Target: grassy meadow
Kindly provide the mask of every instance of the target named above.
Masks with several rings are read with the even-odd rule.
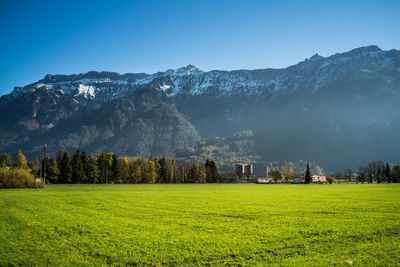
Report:
[[[234,265],[292,265],[311,266],[334,265],[367,265],[400,266],[400,184],[287,185],[227,184],[187,184],[183,185],[51,185],[41,189],[22,189],[0,190],[0,266],[27,265],[97,265],[114,264],[119,265],[184,266],[207,265],[225,266]]]

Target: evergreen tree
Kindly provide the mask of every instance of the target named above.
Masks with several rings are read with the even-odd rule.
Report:
[[[212,159],[207,159],[205,163],[206,173],[206,181],[209,183],[213,183],[217,182],[219,178],[219,174],[218,169],[216,165],[215,161],[211,160]]]
[[[107,168],[108,162],[108,161],[104,153],[102,153],[98,155],[96,160],[97,160],[98,169],[99,173],[99,182],[102,183],[106,183],[107,179],[108,171],[108,166]]]
[[[389,165],[387,162],[385,169],[385,177],[387,182],[390,183],[392,182],[391,175],[391,170]]]
[[[60,172],[59,181],[61,183],[71,183],[72,181],[72,168],[70,158],[68,152],[64,152],[62,157],[60,160],[59,168]]]
[[[86,172],[86,175],[88,183],[92,183],[94,184],[98,182],[99,178],[99,172],[98,163],[96,159],[90,156],[89,156],[87,160],[85,172]]]
[[[60,173],[60,171],[58,167],[57,162],[55,159],[52,158],[45,160],[46,164],[46,180],[50,182],[51,183],[57,183]]]
[[[111,178],[114,183],[121,183],[121,181],[119,171],[118,160],[116,154],[114,154],[112,155],[111,172]]]
[[[14,166],[18,168],[24,169],[28,169],[29,168],[25,157],[21,150],[18,150],[16,154],[15,153],[14,162]]]
[[[159,162],[160,167],[159,170],[159,178],[160,176],[159,182],[162,183],[168,183],[170,179],[169,178],[170,171],[169,170],[169,165],[166,158],[164,157],[162,157]]]
[[[88,180],[87,170],[88,170],[89,159],[86,153],[86,152],[83,151],[81,154],[82,163],[83,167],[84,176],[82,178],[81,183],[86,183],[90,182]]]
[[[310,184],[312,181],[312,179],[310,169],[309,164],[307,161],[306,171],[305,178],[305,182],[306,184]]]
[[[6,153],[0,153],[0,168],[4,167],[8,167],[12,165],[11,158],[10,154]]]
[[[391,175],[391,179],[393,183],[399,183],[400,181],[400,164],[396,164],[398,165],[393,166]]]
[[[79,148],[75,154],[74,154],[72,162],[72,182],[75,183],[81,183],[86,180],[85,175],[85,173],[83,167],[82,156],[80,151]]]

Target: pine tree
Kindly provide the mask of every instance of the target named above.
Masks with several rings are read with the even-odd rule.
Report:
[[[111,177],[113,182],[116,183],[121,183],[121,181],[119,171],[118,160],[116,154],[114,154],[112,155],[111,172]]]
[[[74,154],[72,162],[72,182],[75,183],[81,183],[86,180],[85,175],[85,173],[83,167],[82,156],[80,151],[79,148],[75,154]]]
[[[392,182],[391,175],[391,170],[389,165],[387,162],[385,169],[385,177],[387,182],[390,183]]]
[[[21,150],[18,150],[16,154],[15,153],[14,162],[14,166],[18,168],[24,169],[28,169],[29,168],[25,157]]]
[[[157,182],[162,183],[168,183],[169,181],[169,175],[170,173],[168,163],[166,158],[164,157],[162,157],[159,161],[159,181]],[[150,158],[149,161],[151,161]]]
[[[46,180],[47,180],[51,183],[57,183],[60,173],[60,171],[58,167],[57,162],[55,159],[50,158],[45,161],[46,163]]]
[[[62,157],[60,160],[59,168],[60,172],[59,181],[61,183],[72,183],[72,168],[70,158],[68,154],[68,152],[64,152]]]
[[[381,183],[382,181],[383,168],[380,167],[382,166],[378,166],[377,172],[376,173],[376,177],[377,183]]]
[[[86,183],[90,182],[88,180],[87,169],[88,171],[88,165],[89,159],[86,153],[86,152],[83,151],[81,154],[82,163],[83,167],[84,176],[82,178],[81,183]]]
[[[310,184],[312,180],[311,174],[310,171],[309,163],[307,161],[306,171],[305,178],[305,182],[306,184]]]
[[[217,182],[219,178],[219,174],[218,169],[216,165],[215,161],[211,160],[212,159],[207,159],[204,166],[205,166],[206,170],[206,181],[209,183],[213,183]]]
[[[99,178],[99,172],[98,163],[96,159],[90,156],[89,156],[87,160],[85,172],[86,172],[87,181],[94,184],[98,182]]]
[[[399,183],[400,181],[400,164],[396,164],[398,165],[393,166],[391,175],[391,179],[393,183]]]
[[[106,156],[102,153],[96,156],[98,157],[96,158],[99,174],[99,182],[102,183],[106,183],[107,169],[107,161]]]

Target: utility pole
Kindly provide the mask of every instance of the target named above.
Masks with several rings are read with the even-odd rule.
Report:
[[[44,149],[43,153],[44,151],[43,158],[43,175],[44,185],[46,182],[46,162],[47,146],[48,145],[44,144],[44,148],[42,149]]]

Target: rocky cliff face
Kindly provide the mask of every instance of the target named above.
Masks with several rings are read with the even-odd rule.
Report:
[[[400,93],[400,50],[383,51],[374,45],[327,57],[316,55],[293,66],[283,69],[220,71],[205,72],[191,65],[179,69],[151,74],[121,74],[109,72],[92,72],[74,75],[49,75],[37,82],[14,90],[0,99],[0,150],[13,153],[19,147],[30,156],[39,153],[41,144],[48,143],[53,153],[59,149],[83,149],[93,153],[112,150],[119,154],[135,156],[141,153],[163,154],[193,145],[201,139],[228,135],[243,130],[253,130],[256,144],[256,155],[263,160],[312,160],[330,168],[354,167],[368,160],[381,159],[394,162],[399,148],[395,141],[400,129],[399,107]]]

